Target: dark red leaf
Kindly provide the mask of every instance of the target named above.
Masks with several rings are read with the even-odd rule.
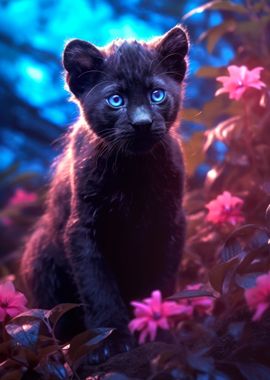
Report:
[[[81,306],[80,304],[64,303],[65,304],[60,304],[56,306],[52,309],[48,311],[46,311],[46,316],[50,321],[52,324],[52,325],[54,329],[57,323],[64,314],[73,309]]]
[[[68,355],[70,359],[72,364],[73,364],[79,359],[86,355],[88,353],[92,351],[114,331],[114,329],[106,328],[96,328],[98,329],[88,330],[76,336],[72,339],[70,343],[70,347],[68,351]]]
[[[38,340],[40,328],[40,321],[31,319],[27,321],[25,320],[21,324],[21,320],[16,321],[12,321],[5,326],[5,328],[8,334],[20,345],[24,347],[26,347],[30,349],[34,349],[36,346]]]
[[[215,297],[214,292],[206,289],[198,289],[196,290],[184,290],[176,293],[168,298],[170,300],[176,300],[188,298],[203,297]]]

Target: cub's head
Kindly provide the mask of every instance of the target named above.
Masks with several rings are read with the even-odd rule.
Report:
[[[188,50],[188,40],[185,32],[180,26],[176,26],[164,35],[147,43],[134,41],[115,41],[107,47],[99,48],[85,41],[76,39],[71,41],[66,45],[63,56],[63,64],[67,73],[66,80],[70,90],[80,103],[84,117],[91,129],[99,136],[107,141],[120,146],[131,152],[142,152],[150,149],[164,137],[176,119],[180,104],[181,96],[180,85],[185,75],[186,69],[186,57]]]

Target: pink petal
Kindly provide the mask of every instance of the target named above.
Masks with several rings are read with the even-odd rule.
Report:
[[[12,294],[16,292],[13,282],[9,281],[7,281],[1,284],[0,285],[0,292],[1,294],[4,293]]]
[[[186,289],[189,290],[197,290],[201,289],[202,285],[202,283],[196,283],[198,284],[193,284],[187,285]]]
[[[139,340],[139,344],[141,344],[145,343],[145,341],[149,332],[147,331],[149,330],[145,329],[140,333]]]
[[[223,87],[221,88],[220,88],[215,92],[215,96],[217,96],[221,94],[226,93],[229,91],[227,90]]]
[[[9,300],[8,305],[10,307],[25,307],[27,300],[23,293],[17,292],[16,293],[13,298]]]
[[[144,316],[142,315],[146,315],[150,316],[152,313],[152,312],[151,308],[147,305],[141,302],[133,301],[132,300],[131,305],[135,307],[135,313],[137,317]]]
[[[150,320],[148,323],[148,330],[150,337],[150,341],[153,341],[155,339],[157,331],[157,322],[153,320]]]
[[[244,67],[242,66],[239,67],[235,65],[231,65],[229,66],[228,67],[228,71],[230,75],[231,79],[238,80],[239,80],[240,77],[241,67]]]
[[[253,316],[252,320],[255,321],[256,321],[260,320],[265,311],[270,307],[269,303],[262,303],[260,304],[259,304],[255,313]]]
[[[266,87],[266,84],[264,82],[258,81],[256,82],[251,83],[250,82],[249,87],[254,87],[252,88],[259,89],[259,91],[262,87]]]
[[[160,313],[161,309],[162,299],[161,292],[158,290],[156,290],[152,292],[151,297],[151,304],[152,312],[156,313]]]
[[[128,326],[131,332],[134,333],[134,331],[138,330],[142,330],[147,324],[149,319],[145,317],[141,317],[143,318],[136,318],[131,321]]]
[[[14,317],[18,315],[27,310],[27,308],[25,307],[9,307],[9,305],[6,309],[6,313],[11,317]]]
[[[256,284],[262,286],[263,288],[267,288],[269,291],[270,293],[270,272],[267,274],[266,274],[258,276],[257,281],[256,279]]]
[[[0,306],[0,322],[3,322],[4,321],[6,316],[6,312],[5,309]]]
[[[164,318],[159,319],[158,324],[158,325],[161,329],[168,330],[170,327],[168,321],[168,319],[164,317]]]
[[[229,83],[231,82],[231,78],[227,76],[220,76],[215,79],[223,84],[223,86],[224,86]]]

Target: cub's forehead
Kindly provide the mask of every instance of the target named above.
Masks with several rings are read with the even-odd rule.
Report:
[[[136,81],[140,82],[144,79],[155,74],[155,70],[157,66],[156,57],[157,59],[154,49],[144,43],[140,43],[136,41],[118,41],[110,46],[106,53],[106,62],[107,70],[109,70],[111,75],[119,79],[127,79],[125,80],[136,82]]]

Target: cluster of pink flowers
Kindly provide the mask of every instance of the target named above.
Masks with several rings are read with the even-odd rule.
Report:
[[[132,333],[139,330],[139,343],[141,344],[145,342],[148,337],[152,342],[156,337],[158,328],[165,330],[168,330],[172,327],[173,323],[172,317],[177,317],[178,321],[192,318],[194,313],[207,314],[211,312],[213,304],[213,300],[208,297],[200,297],[180,300],[180,302],[170,301],[163,301],[161,293],[158,289],[152,292],[152,293],[150,298],[143,299],[142,302],[134,301],[130,303],[134,308],[134,313],[135,317],[129,324],[129,328]],[[201,284],[187,286],[187,290],[192,290],[200,288]]]
[[[0,322],[5,321],[7,317],[14,317],[28,309],[26,307],[27,300],[25,296],[20,292],[16,291],[15,287],[11,281],[7,281],[0,284]]]
[[[206,217],[206,220],[214,224],[228,223],[232,225],[236,225],[242,223],[245,219],[242,213],[243,200],[241,198],[234,196],[228,191],[224,191],[223,193],[213,200],[204,206],[208,209],[208,213]]]
[[[29,192],[21,188],[17,188],[14,194],[10,199],[9,201],[9,205],[16,206],[16,205],[27,204],[33,203],[37,201],[37,194],[33,192]]]
[[[266,310],[270,308],[270,271],[269,273],[259,276],[256,281],[256,286],[245,291],[245,298],[250,310],[254,313],[253,317],[253,321],[257,321],[261,319]]]
[[[29,192],[21,188],[17,188],[15,192],[11,198],[9,200],[7,205],[5,209],[9,207],[24,206],[30,205],[31,204],[37,201],[38,197],[36,193],[32,192]],[[12,223],[11,218],[7,216],[3,216],[2,218],[1,216],[1,222],[6,226],[10,226]]]
[[[228,67],[229,76],[223,76],[217,77],[217,81],[221,82],[224,86],[216,91],[215,95],[219,95],[223,93],[229,93],[229,98],[232,99],[239,100],[243,95],[249,88],[261,89],[261,88],[266,86],[266,84],[260,80],[260,74],[264,67],[257,67],[251,70],[250,70],[245,66],[238,66],[232,65]]]

